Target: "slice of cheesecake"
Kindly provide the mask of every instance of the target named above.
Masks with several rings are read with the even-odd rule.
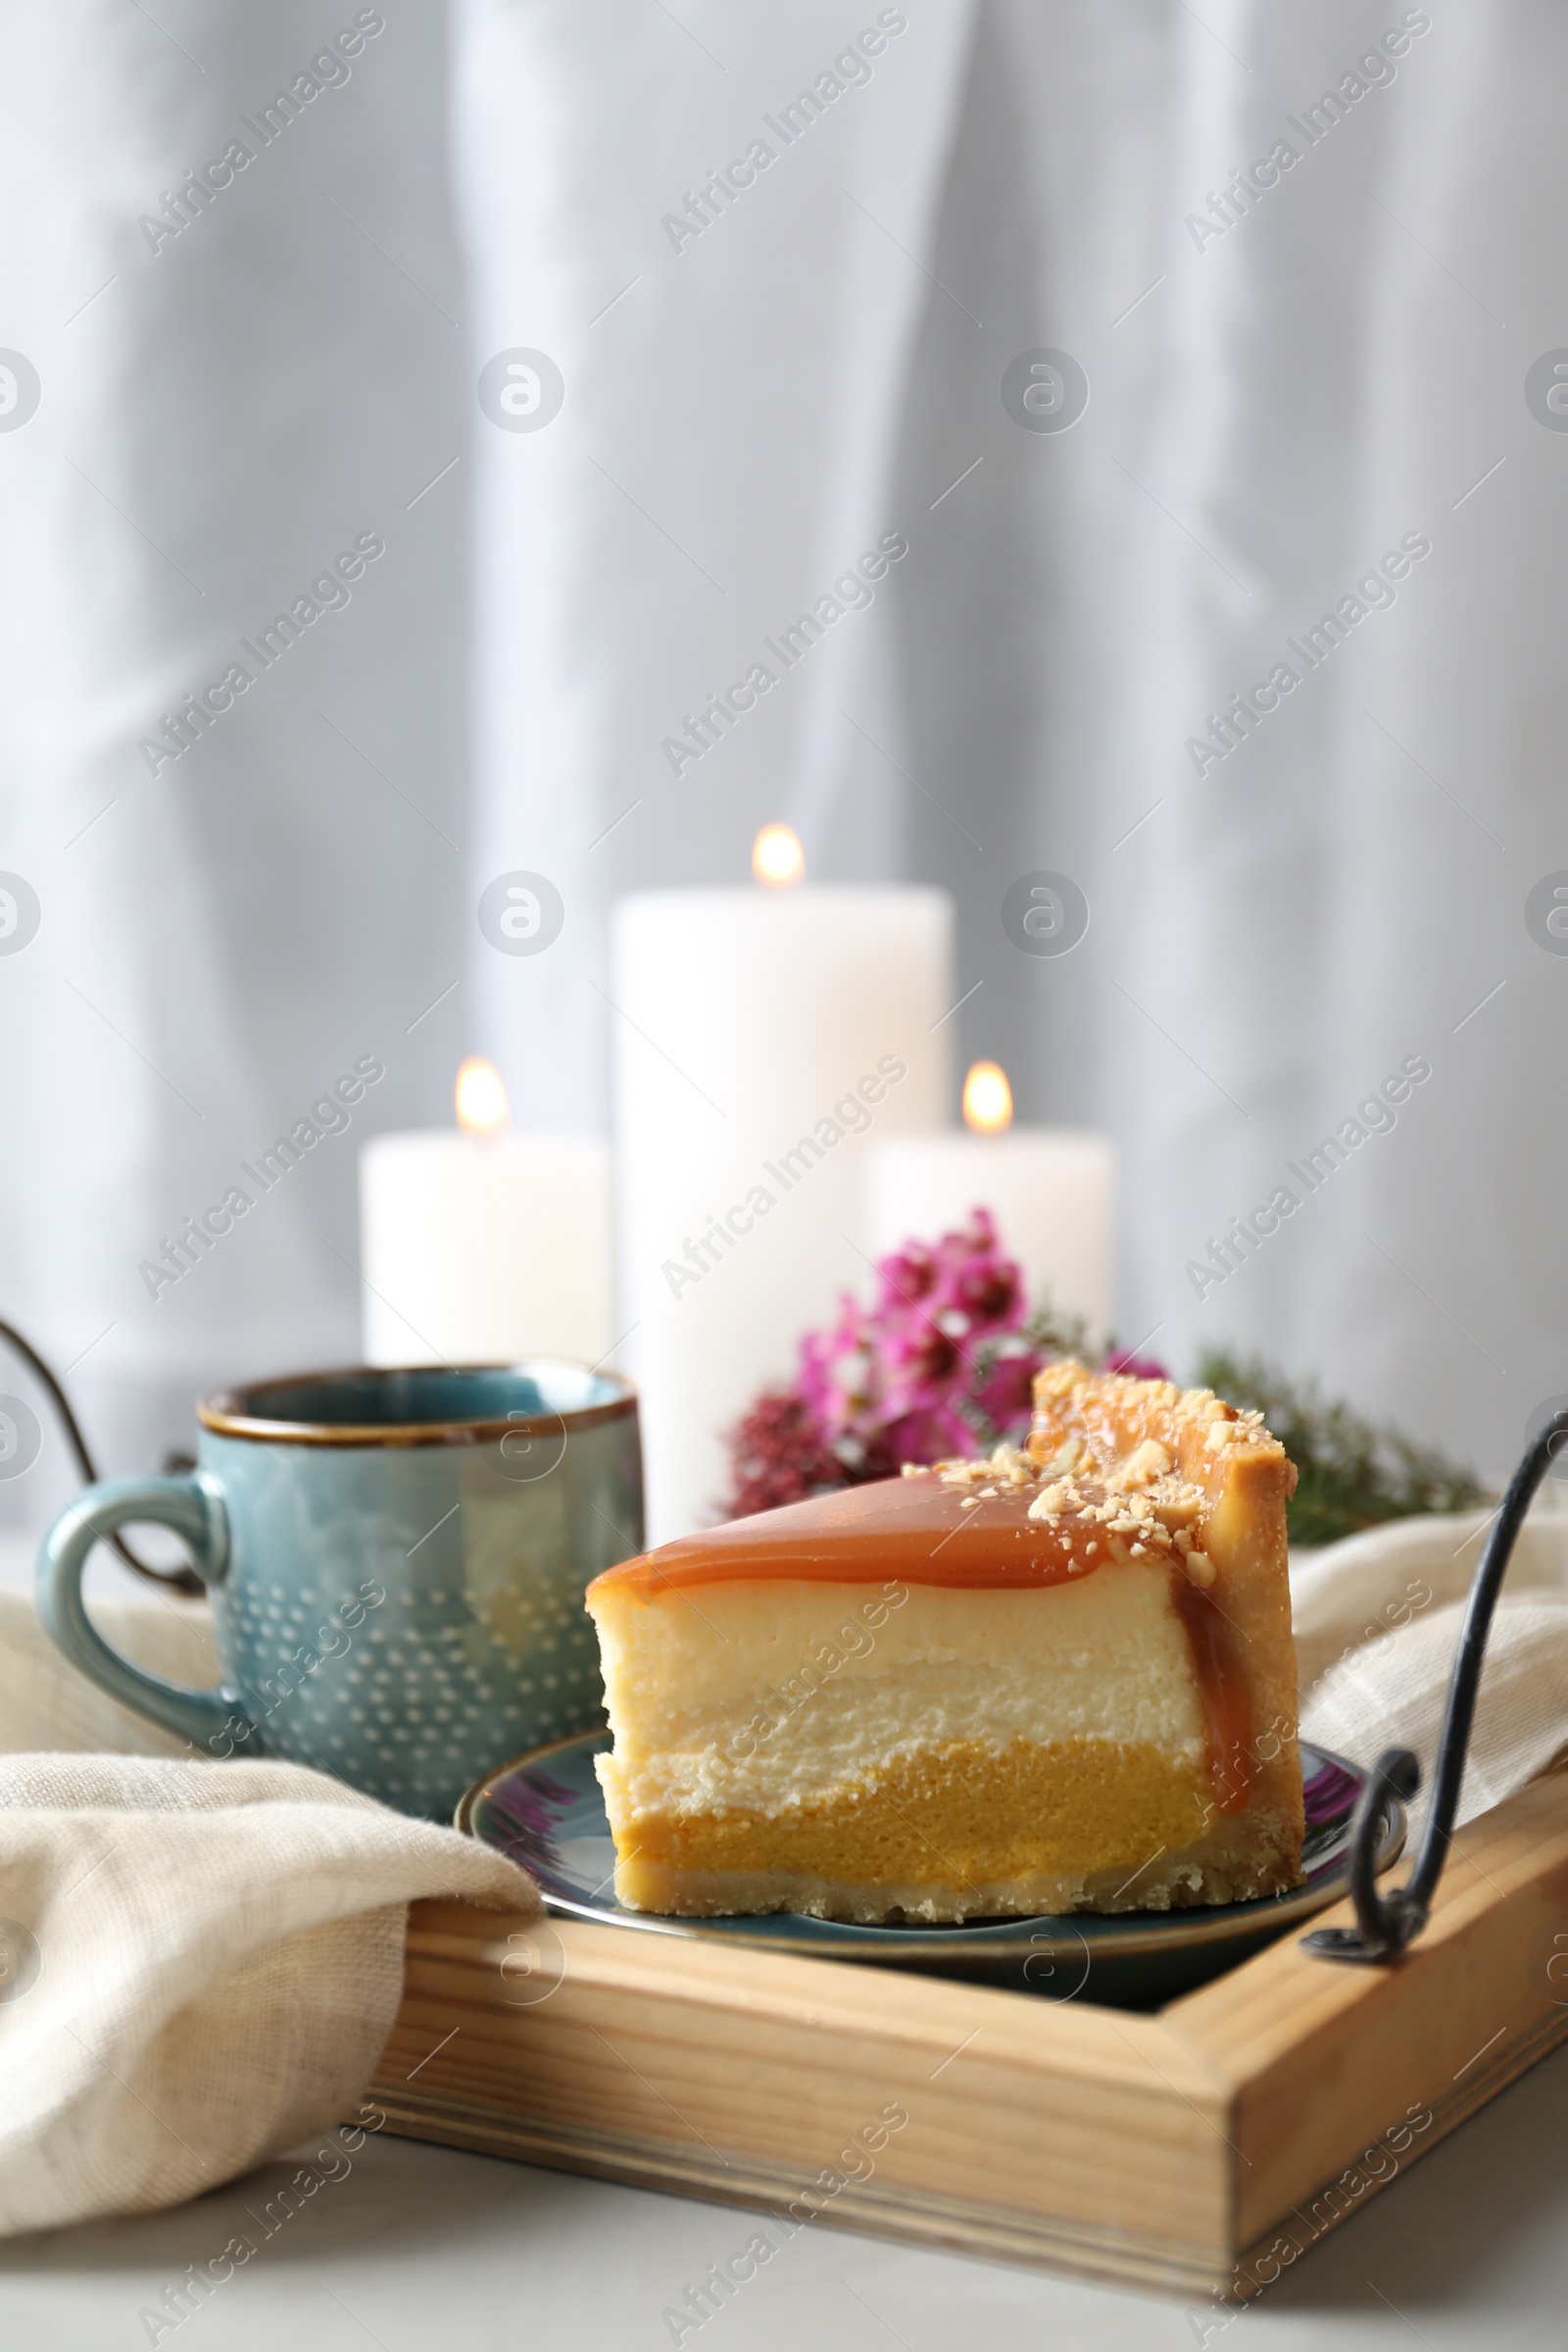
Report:
[[[949,1462],[725,1525],[609,1569],[586,1593],[599,1635],[613,1752],[599,1759],[623,1906],[682,1916],[793,1910],[860,1923],[1222,1904],[1299,1884],[1302,1818],[1284,1514],[1296,1471],[1256,1414],[1243,1415],[1211,1395],[1057,1364],[1039,1374],[1027,1452],[1004,1446],[983,1462]]]

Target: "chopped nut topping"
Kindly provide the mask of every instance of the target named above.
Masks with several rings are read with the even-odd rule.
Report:
[[[1134,1451],[1105,1481],[1110,1491],[1123,1491],[1147,1486],[1167,1476],[1172,1468],[1172,1456],[1158,1441],[1151,1439],[1140,1444]]]
[[[1071,1472],[1084,1452],[1082,1441],[1077,1436],[1070,1436],[1062,1445],[1053,1459],[1040,1465],[1039,1475],[1048,1479]]]
[[[1047,1529],[1064,1549],[1070,1573],[1104,1559],[1163,1560],[1184,1566],[1195,1586],[1207,1590],[1217,1573],[1202,1545],[1205,1525],[1232,1472],[1232,1448],[1251,1457],[1284,1453],[1256,1411],[1243,1412],[1207,1390],[1182,1391],[1169,1381],[1141,1381],[1126,1375],[1090,1373],[1080,1364],[1064,1361],[1046,1366],[1034,1379],[1034,1415],[1026,1448],[1003,1440],[982,1459],[948,1458],[932,1466],[943,1486],[956,1491],[966,1512],[985,1500],[1018,1496],[1029,1520]]]
[[[1171,1479],[1162,1482],[1142,1498],[1161,1523],[1174,1532],[1194,1525],[1203,1511],[1205,1499],[1202,1489],[1195,1484]]]
[[[1242,1458],[1269,1457],[1284,1465],[1284,1450],[1256,1411],[1242,1411],[1208,1390],[1181,1390],[1168,1381],[1142,1381],[1126,1375],[1089,1372],[1082,1364],[1065,1360],[1047,1365],[1035,1378],[1029,1450],[1048,1483],[1067,1473],[1095,1483],[1109,1496],[1147,1494],[1160,1523],[1172,1534],[1182,1527],[1201,1528]]]

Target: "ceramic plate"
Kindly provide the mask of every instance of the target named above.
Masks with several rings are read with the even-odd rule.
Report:
[[[455,1814],[458,1828],[516,1859],[533,1876],[552,1911],[640,1932],[710,1939],[756,1949],[887,1965],[1019,1986],[1058,2000],[1076,1997],[1138,2003],[1161,2001],[1219,1973],[1347,1893],[1349,1823],[1366,1774],[1331,1752],[1301,1742],[1306,1830],[1303,1853],[1305,1885],[1284,1895],[1211,1908],[973,1921],[962,1926],[865,1927],[788,1913],[682,1920],[621,1909],[613,1893],[614,1853],[592,1759],[611,1745],[608,1730],[552,1742],[497,1769],[467,1792]],[[1404,1841],[1404,1814],[1396,1807],[1378,1860],[1380,1871],[1396,1860]]]

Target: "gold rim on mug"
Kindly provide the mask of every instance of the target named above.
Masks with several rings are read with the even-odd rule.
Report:
[[[582,1430],[636,1412],[636,1388],[621,1375],[557,1359],[535,1358],[516,1362],[399,1367],[355,1367],[279,1377],[216,1392],[197,1404],[200,1425],[217,1435],[252,1441],[322,1446],[416,1446],[494,1444],[504,1439]],[[287,1420],[267,1417],[265,1400],[279,1392],[297,1392],[349,1380],[407,1378],[411,1375],[528,1372],[534,1366],[560,1360],[562,1368],[586,1372],[614,1388],[616,1394],[602,1403],[528,1416],[469,1418],[447,1421],[358,1424]]]

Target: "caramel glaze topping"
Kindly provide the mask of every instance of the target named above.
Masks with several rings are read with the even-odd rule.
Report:
[[[685,1538],[604,1572],[591,1588],[618,1586],[651,1599],[663,1590],[733,1581],[886,1582],[991,1590],[1037,1588],[1079,1579],[1108,1563],[1168,1564],[1203,1709],[1215,1804],[1226,1813],[1246,1806],[1250,1730],[1245,1684],[1234,1666],[1225,1613],[1211,1593],[1216,1572],[1203,1547],[1204,1523],[1220,1496],[1232,1452],[1284,1454],[1255,1414],[1243,1415],[1208,1392],[1088,1372],[1077,1363],[1059,1363],[1037,1376],[1027,1451],[1003,1444],[986,1459],[906,1468],[902,1478],[849,1488]]]

